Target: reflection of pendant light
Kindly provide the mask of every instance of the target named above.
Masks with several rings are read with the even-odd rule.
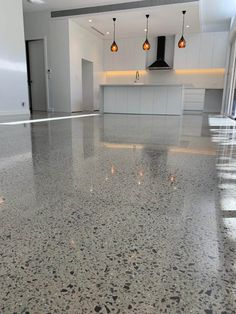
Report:
[[[144,43],[143,44],[143,50],[147,51],[150,50],[151,46],[148,40],[148,25],[149,27],[148,23],[149,15],[146,15],[147,20],[146,33],[146,39]]]
[[[113,18],[114,26],[114,38],[112,39],[114,39],[112,44],[111,47],[111,51],[113,52],[117,52],[118,51],[118,47],[115,41],[115,37],[116,35],[115,30],[115,26],[116,18]]]
[[[111,169],[111,173],[113,176],[116,172],[116,169],[114,165],[112,165]]]
[[[186,46],[186,41],[184,37],[184,32],[185,22],[185,18],[186,10],[184,10],[183,12],[182,10],[183,18],[182,33],[182,35],[178,43],[178,47],[181,48],[185,48]]]

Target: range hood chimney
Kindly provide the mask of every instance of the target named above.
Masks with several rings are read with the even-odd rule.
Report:
[[[165,55],[166,37],[164,36],[159,36],[157,39],[157,59],[154,63],[149,66],[149,70],[168,70],[172,68],[165,62]]]

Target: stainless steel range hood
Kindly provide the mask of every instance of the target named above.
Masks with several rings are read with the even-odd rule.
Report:
[[[165,36],[164,36],[159,36],[157,39],[157,60],[147,68],[150,70],[169,70],[172,68],[166,63],[165,58],[166,38]]]

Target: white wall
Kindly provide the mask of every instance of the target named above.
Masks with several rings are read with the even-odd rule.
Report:
[[[121,70],[127,70],[146,69],[146,52],[142,48],[144,40],[142,36],[137,38],[120,38],[116,40],[117,44],[119,48],[116,53],[111,53],[110,46],[111,48],[111,40],[104,40],[104,71],[116,70],[120,71]]]
[[[231,42],[236,35],[236,16],[231,19],[231,24],[229,38],[230,36],[230,40]]]
[[[190,88],[201,88],[218,89],[222,89],[224,84],[224,74],[179,74],[172,70],[165,71],[163,70],[158,71],[142,71],[140,77],[140,81],[144,83],[151,84],[169,85],[182,84]],[[106,72],[106,84],[112,84],[133,83],[135,79],[135,71],[128,73],[115,73]]]
[[[22,2],[18,0],[0,0],[0,83],[0,114],[16,114],[20,113],[24,114],[29,113],[29,111],[27,77],[26,61],[24,37],[23,22]],[[21,106],[23,102],[25,106]]]
[[[24,19],[25,35],[25,39],[27,40],[44,38],[44,37],[48,39],[49,38],[50,30],[50,12],[48,11],[44,11],[40,12],[24,13]]]
[[[104,81],[103,66],[103,41],[81,27],[71,19],[52,19],[48,11],[43,12],[25,13],[24,19],[25,25],[25,34],[26,40],[44,38],[46,43],[47,67],[51,70],[50,79],[48,80],[49,94],[49,108],[55,111],[62,112],[71,112],[83,110],[82,101],[82,58],[94,63],[94,109],[99,109],[101,105],[102,97],[100,85]]]
[[[51,70],[50,79],[48,79],[49,106],[49,110],[52,110],[56,112],[71,112],[70,103],[70,79],[69,56],[69,30],[68,19],[51,19],[49,11],[42,11],[44,12],[24,13],[25,36],[26,40],[39,39],[44,39],[46,46],[46,67]]]
[[[43,12],[28,13],[24,12],[24,24],[25,40],[42,39],[44,40],[45,50],[45,67],[46,71],[49,67],[50,63],[50,58],[49,49],[48,45],[50,36],[50,12],[48,11],[41,11]],[[46,76],[46,84],[48,108],[46,108],[50,111],[53,110],[52,95],[51,93],[52,91],[50,84],[50,80],[48,80],[48,76]]]
[[[100,85],[104,81],[103,76],[103,41],[78,25],[77,23],[72,20],[69,21],[70,53],[70,67],[71,103],[71,108],[72,112],[83,110],[82,83],[82,59],[89,60],[87,61],[93,62],[94,76],[94,92],[93,90],[94,98],[94,110],[98,110],[101,106],[102,99],[102,95]]]
[[[71,112],[71,103],[70,80],[70,64],[69,41],[69,22],[66,18],[61,20],[52,20],[50,23],[50,40],[49,44],[50,54],[51,81],[51,90],[52,100],[54,111],[63,112]]]

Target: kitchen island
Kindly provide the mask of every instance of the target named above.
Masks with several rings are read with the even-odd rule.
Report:
[[[183,111],[183,85],[161,85],[147,84],[135,83],[133,84],[127,84],[121,85],[107,84],[101,85],[103,89],[104,104],[103,111],[105,113],[115,113],[138,114],[149,114],[178,115],[182,115]]]

